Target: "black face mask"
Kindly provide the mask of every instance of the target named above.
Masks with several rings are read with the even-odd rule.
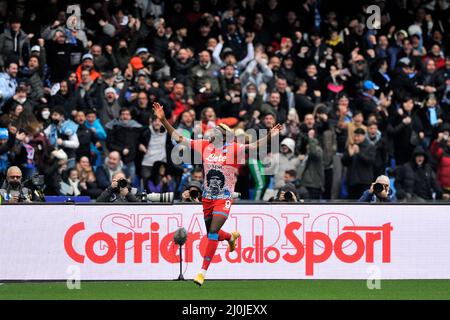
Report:
[[[60,121],[52,118],[51,121],[53,124],[58,125]]]
[[[14,180],[12,181],[10,181],[9,184],[10,185],[12,189],[16,190],[19,189],[21,184],[20,181]]]

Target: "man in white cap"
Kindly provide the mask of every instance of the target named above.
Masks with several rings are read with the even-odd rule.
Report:
[[[278,190],[285,185],[284,176],[285,171],[290,170],[297,170],[299,168],[301,161],[298,157],[295,156],[295,141],[290,138],[286,138],[282,140],[280,147],[280,152],[275,154],[274,155],[271,161],[276,167],[274,171],[275,173],[274,177],[275,185],[274,189]]]
[[[40,46],[38,45],[34,45],[31,49],[31,54],[37,54],[35,53],[39,54],[41,50]]]
[[[144,64],[145,65],[150,56],[149,50],[145,47],[141,47],[136,50],[136,55],[140,57]]]
[[[119,119],[120,111],[121,107],[117,99],[117,93],[113,87],[107,87],[104,92],[104,98],[102,102],[103,106],[99,111],[99,118],[103,125],[115,119]]]
[[[38,45],[35,45],[31,48],[30,53],[31,51],[31,56],[35,56],[37,57],[39,61],[40,69],[43,70],[45,76],[48,73],[47,58],[46,48],[44,46],[44,40],[42,39],[38,39],[39,43]]]

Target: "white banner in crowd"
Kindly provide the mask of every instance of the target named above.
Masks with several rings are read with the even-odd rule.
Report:
[[[208,274],[208,279],[440,279],[450,279],[450,218],[449,205],[381,205],[236,205],[232,207],[231,214],[223,229],[227,231],[239,230],[242,236],[235,253],[228,253],[226,240],[220,244]],[[60,280],[72,277],[74,272],[83,280],[127,280],[176,279],[179,273],[179,249],[173,242],[173,231],[184,226],[188,232],[188,240],[183,250],[183,270],[185,278],[193,278],[200,268],[203,259],[198,249],[205,250],[207,241],[201,205],[145,205],[139,206],[59,205],[0,206],[0,280]]]

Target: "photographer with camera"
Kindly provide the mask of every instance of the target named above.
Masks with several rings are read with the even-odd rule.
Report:
[[[184,202],[193,202],[200,203],[202,198],[202,184],[198,181],[190,181],[192,182],[188,183],[186,188],[183,192],[181,196],[181,201]]]
[[[365,191],[358,201],[361,202],[367,202],[371,203],[376,202],[395,202],[396,200],[392,193],[390,189],[390,182],[388,177],[384,175],[379,175],[375,182],[371,184],[370,189]]]
[[[136,189],[132,188],[124,173],[122,172],[118,172],[113,175],[111,185],[107,189],[103,191],[97,199],[96,202],[140,202],[136,195]]]
[[[0,196],[2,201],[9,203],[32,202],[32,195],[29,189],[23,186],[22,179],[22,173],[19,167],[15,166],[11,166],[7,171],[6,179],[0,189]]]
[[[279,189],[279,191],[274,199],[268,201],[273,202],[303,202],[303,200],[299,200],[299,199],[296,186],[291,182],[289,182]]]

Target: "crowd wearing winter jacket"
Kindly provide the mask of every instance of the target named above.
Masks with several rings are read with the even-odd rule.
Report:
[[[45,195],[87,196],[93,199],[111,199],[112,177],[124,174],[131,186],[141,192],[174,192],[179,199],[192,180],[201,181],[201,166],[186,159],[174,161],[173,153],[181,151],[152,112],[152,103],[162,104],[167,118],[183,136],[193,139],[206,138],[219,123],[231,127],[236,137],[251,143],[280,122],[282,127],[277,148],[268,147],[268,155],[248,159],[240,165],[236,189],[243,199],[270,200],[287,184],[297,190],[296,199],[312,200],[359,200],[378,176],[387,175],[393,196],[400,201],[450,200],[450,1],[377,1],[381,15],[377,26],[370,26],[366,9],[371,1],[358,1],[349,6],[328,0],[317,1],[251,0],[242,1],[188,0],[79,1],[79,15],[66,9],[74,3],[64,0],[0,2],[0,186],[5,180],[8,167],[20,167],[24,181],[36,175],[44,175]]]

